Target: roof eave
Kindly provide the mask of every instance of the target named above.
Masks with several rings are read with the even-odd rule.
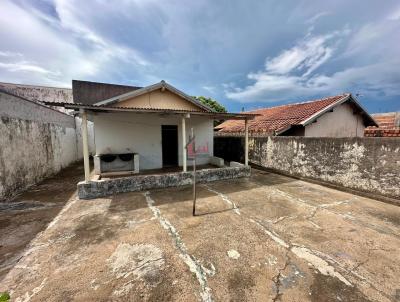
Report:
[[[363,114],[364,119],[368,121],[369,123],[368,125],[367,122],[365,122],[366,126],[375,126],[379,127],[379,125],[375,120],[364,108],[355,97],[353,97],[350,93],[350,97],[355,105],[360,109],[362,116]]]
[[[357,99],[352,96],[352,94],[345,94],[344,97],[326,107],[319,111],[314,114],[300,123],[300,125],[305,126],[309,125],[322,115],[331,110],[335,107],[344,103],[350,100],[351,101],[360,109],[361,114],[367,122],[365,121],[366,126],[371,126],[378,125],[376,122],[368,113],[363,107],[357,100]]]
[[[293,125],[289,125],[291,126],[288,126],[284,128],[278,130],[274,130],[275,137],[276,136],[278,136],[289,130],[293,127]]]
[[[305,126],[310,124],[316,120],[319,117],[325,113],[329,111],[336,106],[341,104],[347,101],[351,95],[349,94],[345,95],[342,98],[335,102],[329,105],[317,112],[312,115],[298,124]]]
[[[144,113],[172,114],[178,115],[187,114],[203,116],[207,116],[211,118],[218,119],[238,119],[243,120],[247,119],[250,120],[255,118],[259,114],[239,113],[222,113],[211,111],[200,111],[180,110],[166,109],[136,108],[108,107],[106,106],[90,105],[71,103],[51,103],[52,106],[58,106],[63,107],[67,109],[82,109],[94,112],[121,112]]]

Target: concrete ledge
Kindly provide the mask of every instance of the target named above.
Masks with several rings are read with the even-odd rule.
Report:
[[[153,175],[140,175],[113,179],[84,182],[79,182],[77,186],[78,190],[78,195],[80,199],[92,199],[126,192],[141,191],[150,189],[172,187],[188,185],[192,184],[192,172],[175,172],[177,173],[172,173]],[[228,167],[212,169],[204,169],[196,172],[196,180],[200,183],[204,183],[213,181],[231,179],[245,177],[249,177],[251,173],[251,167],[242,166],[240,167]]]
[[[230,167],[242,167],[245,165],[241,163],[240,162],[232,161],[231,161],[230,163]]]
[[[224,159],[220,158],[221,157],[211,156],[210,159],[210,163],[216,166],[220,167],[224,167],[225,163],[224,165]]]

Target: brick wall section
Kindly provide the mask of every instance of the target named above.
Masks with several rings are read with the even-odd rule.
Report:
[[[249,138],[249,159],[251,163],[293,175],[320,181],[366,193],[396,199],[400,199],[400,138],[318,138],[296,137],[270,137],[266,138]],[[230,140],[230,150],[233,150],[232,144],[236,144],[235,150],[243,149],[242,139]],[[216,149],[221,148],[223,138],[217,138],[214,144]],[[215,156],[224,157],[221,153]]]
[[[377,129],[372,128],[370,129],[365,129],[364,134],[364,136],[369,137],[400,137],[400,129],[385,129],[375,128]]]

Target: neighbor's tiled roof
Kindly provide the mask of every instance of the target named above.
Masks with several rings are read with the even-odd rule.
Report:
[[[372,137],[400,137],[400,112],[391,112],[387,113],[371,114],[377,123],[378,123],[379,127],[367,127],[364,132],[365,136]]]
[[[379,125],[379,128],[386,129],[393,129],[397,127],[398,128],[400,127],[399,123],[400,117],[400,113],[394,112],[390,112],[388,113],[384,113],[372,114],[372,116]]]
[[[254,120],[249,121],[249,131],[258,133],[262,132],[266,134],[272,134],[289,128],[292,126],[299,125],[304,121],[311,117],[315,114],[345,97],[349,96],[349,94],[340,94],[342,95],[333,96],[325,98],[302,103],[291,104],[249,111],[248,113],[254,113],[261,114],[261,116],[257,116]],[[220,129],[219,132],[226,133],[236,133],[244,131],[244,121],[229,120],[224,122],[216,127],[216,129]]]
[[[48,87],[44,86],[26,85],[22,84],[6,83],[0,82],[0,89],[5,91],[16,96],[22,97],[31,101],[40,102],[56,102],[73,103],[72,94],[72,90],[68,88]]]

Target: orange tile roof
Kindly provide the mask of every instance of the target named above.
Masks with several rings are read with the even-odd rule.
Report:
[[[390,112],[388,113],[381,113],[372,115],[376,122],[378,123],[379,127],[367,127],[364,132],[365,136],[372,137],[400,137],[400,112]]]
[[[340,94],[342,95],[333,96],[306,102],[260,109],[247,112],[250,113],[262,114],[249,122],[249,131],[259,133],[272,134],[289,128],[292,126],[299,125],[317,113],[329,106],[350,95],[351,94]],[[217,132],[226,133],[231,133],[244,132],[244,121],[234,120],[228,120],[217,126],[216,129],[221,129]]]
[[[390,129],[399,128],[398,122],[396,125],[396,112],[390,112],[388,113],[376,114],[372,114],[372,116],[379,125],[379,128],[386,129]]]

